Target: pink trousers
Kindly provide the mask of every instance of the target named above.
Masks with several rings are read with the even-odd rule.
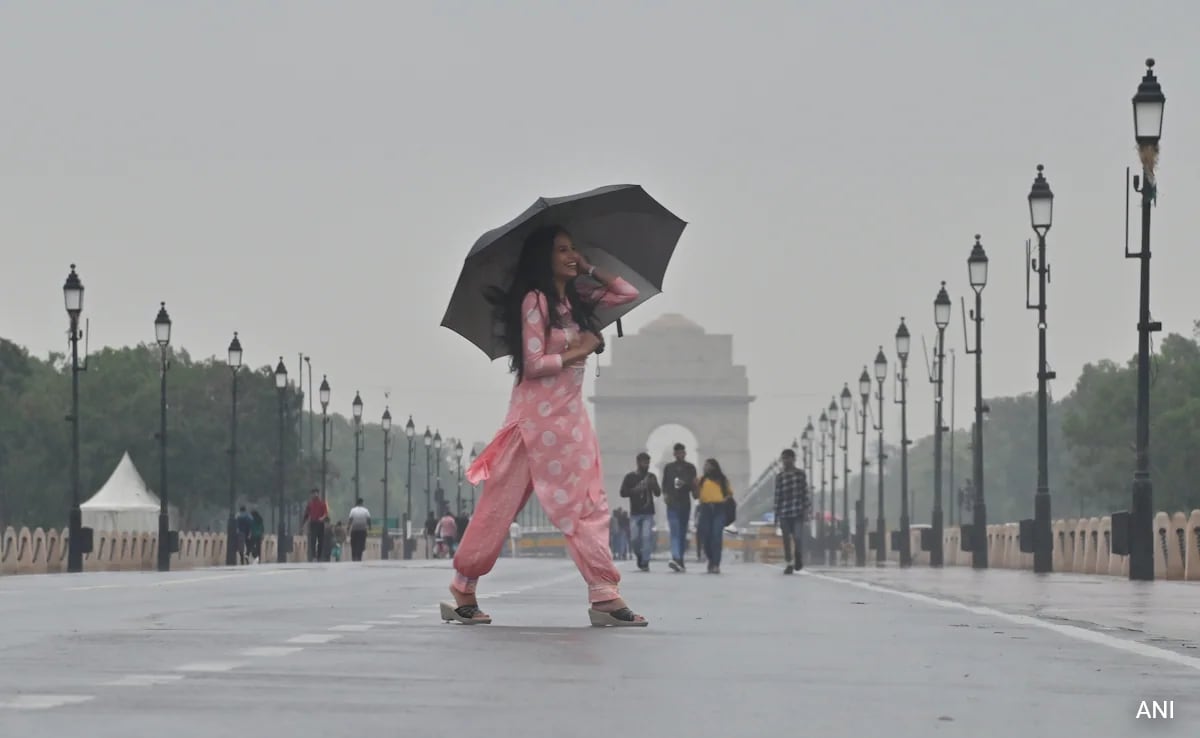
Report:
[[[515,432],[507,435],[505,446],[489,459],[486,486],[453,560],[455,574],[451,586],[460,593],[474,594],[478,579],[492,570],[509,536],[510,526],[534,490],[530,461],[521,433]],[[586,505],[582,514],[566,531],[561,525],[569,552],[587,585],[589,602],[601,602],[619,598],[620,575],[613,562],[609,541],[610,511],[606,505]]]

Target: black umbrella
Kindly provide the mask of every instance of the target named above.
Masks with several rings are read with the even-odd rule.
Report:
[[[596,313],[601,329],[617,321],[620,335],[619,319],[639,304],[660,293],[665,272],[679,238],[687,224],[658,203],[640,185],[613,185],[565,197],[540,198],[517,218],[482,235],[469,251],[441,325],[458,333],[484,351],[493,360],[509,353],[497,335],[503,331],[495,322],[491,304],[486,298],[485,289],[508,286],[526,237],[540,226],[558,224],[570,232],[575,244],[594,265],[624,277],[640,291],[638,300],[613,308],[600,308]]]

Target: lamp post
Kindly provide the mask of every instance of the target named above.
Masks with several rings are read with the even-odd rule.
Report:
[[[426,468],[427,482],[425,491],[426,495],[426,504],[427,518],[432,509],[431,495],[432,475],[432,460],[431,458],[433,437],[428,425],[423,437],[426,451]]]
[[[473,515],[476,502],[476,486],[473,481],[471,484],[471,514]],[[473,465],[479,455],[477,451],[474,447],[471,452],[470,459],[471,465]]]
[[[943,567],[944,559],[943,534],[944,530],[943,489],[943,435],[945,428],[943,410],[943,400],[945,343],[944,334],[950,319],[951,303],[943,281],[934,302],[934,318],[937,331],[936,353],[934,467],[935,465],[934,496],[932,515],[932,549],[930,553],[930,566],[935,567]]]
[[[973,500],[971,500],[972,518],[970,547],[972,552],[972,566],[976,569],[985,569],[989,567],[986,530],[987,520],[984,495],[983,456],[983,417],[985,410],[982,393],[982,292],[987,283],[988,267],[988,258],[980,241],[980,237],[977,233],[968,261],[969,282],[975,293],[975,306],[969,317],[975,325],[974,349],[966,339],[966,315],[964,311],[964,343],[967,347],[967,353],[975,356],[975,392],[974,423],[972,443],[972,474]]]
[[[322,410],[322,444],[321,467],[321,496],[323,501],[327,500],[327,461],[328,455],[332,450],[331,426],[328,414],[328,407],[331,397],[331,388],[327,381],[327,377],[323,374],[323,379],[319,389],[319,397]],[[320,560],[324,562],[329,560],[331,553],[330,536],[327,534],[319,556]],[[310,409],[310,420],[313,414]]]
[[[72,358],[71,370],[72,382],[71,437],[72,450],[71,465],[71,493],[72,503],[69,511],[68,544],[68,573],[82,572],[84,548],[80,494],[79,386],[79,373],[84,370],[79,361],[78,343],[82,336],[79,326],[79,319],[83,308],[84,286],[77,274],[75,264],[71,264],[69,274],[64,283],[63,290],[65,307],[69,317],[69,334]]]
[[[322,500],[327,500],[327,456],[332,449],[330,448],[328,407],[331,399],[331,388],[327,380],[327,376],[323,375],[322,383],[319,388],[320,403],[322,407],[322,448],[321,471],[321,490]]]
[[[404,559],[411,559],[411,545],[409,541],[411,536],[410,528],[412,519],[412,482],[413,460],[415,425],[410,414],[405,427],[405,433],[407,441],[407,470],[406,493],[406,509],[403,529],[404,541]]]
[[[841,447],[843,454],[843,519],[839,539],[843,546],[849,540],[850,522],[849,493],[848,489],[850,474],[850,465],[848,452],[849,422],[849,415],[852,404],[852,395],[846,383],[841,393],[840,399],[842,414],[843,441]],[[844,555],[843,557],[843,565],[849,564]]]
[[[861,442],[860,471],[860,493],[856,505],[855,537],[856,559],[856,566],[862,567],[866,566],[866,531],[865,502],[866,471],[869,463],[866,449],[868,426],[867,420],[868,416],[871,381],[865,365],[859,379],[859,390],[861,401],[861,428],[858,433],[862,436]]]
[[[242,363],[242,347],[236,331],[228,349],[228,365],[231,371],[232,379],[231,437],[229,450],[230,460],[230,476],[229,509],[227,528],[226,565],[233,566],[237,563],[236,541],[238,536],[236,527],[235,510],[236,503],[237,405],[238,373]]]
[[[900,522],[900,548],[899,555],[901,567],[909,567],[912,563],[911,540],[911,525],[908,482],[908,457],[907,450],[909,443],[907,435],[907,361],[910,351],[911,338],[903,316],[895,335],[895,343],[899,366],[896,380],[899,387],[899,403],[901,411],[901,499]]]
[[[812,496],[816,489],[817,484],[814,478],[813,450],[815,432],[811,416],[809,416],[806,426],[802,433],[801,439],[804,446],[804,464],[806,479],[808,483],[810,491],[810,508],[812,505]],[[817,520],[815,516],[810,529],[815,541],[816,533]]]
[[[886,457],[884,453],[884,402],[883,383],[886,377],[887,363],[886,358],[880,346],[874,362],[875,377],[878,384],[879,419],[877,427],[878,435],[878,465],[877,469],[878,487],[878,498],[877,502],[878,518],[876,522],[877,538],[876,560],[877,564],[883,564],[886,558],[887,550],[885,513],[884,508],[884,470]]]
[[[169,571],[172,548],[170,538],[168,506],[167,465],[167,427],[166,414],[167,404],[166,399],[168,359],[167,353],[170,341],[171,321],[164,304],[160,302],[160,309],[154,321],[156,340],[160,348],[161,367],[160,376],[160,426],[159,435],[160,457],[160,508],[158,524],[158,538],[157,567],[159,571]]]
[[[357,390],[352,405],[352,417],[354,428],[355,447],[354,451],[355,455],[354,474],[353,478],[355,503],[361,498],[360,473],[360,457],[363,449],[362,426],[363,403]]]
[[[1127,258],[1139,258],[1140,264],[1135,465],[1129,521],[1129,579],[1150,581],[1154,579],[1153,487],[1150,473],[1149,436],[1150,333],[1161,330],[1161,323],[1151,320],[1150,305],[1150,245],[1151,207],[1156,200],[1157,187],[1155,171],[1157,164],[1165,103],[1165,97],[1153,71],[1154,59],[1146,59],[1147,70],[1133,99],[1135,134],[1143,170],[1144,182],[1140,188],[1136,177],[1133,185],[1141,193],[1141,244],[1139,253],[1127,254]]]
[[[463,514],[462,497],[462,465],[463,447],[460,440],[457,440],[454,451],[456,466],[458,474],[457,483],[457,514]]]
[[[383,521],[381,537],[381,559],[385,560],[389,558],[391,543],[388,526],[388,504],[389,500],[388,477],[390,455],[390,433],[392,421],[389,408],[385,406],[385,410],[381,419],[381,426],[383,433],[384,467],[382,480],[383,490]]]
[[[1038,164],[1037,174],[1028,197],[1032,226],[1038,237],[1038,257],[1029,263],[1029,268],[1038,274],[1039,290],[1038,304],[1028,304],[1028,272],[1027,277],[1027,308],[1038,310],[1038,425],[1037,432],[1038,454],[1038,469],[1037,488],[1034,500],[1034,528],[1033,532],[1034,568],[1035,573],[1048,573],[1052,571],[1051,500],[1048,479],[1048,410],[1047,381],[1056,375],[1047,369],[1046,350],[1046,287],[1049,268],[1045,258],[1046,236],[1052,224],[1053,194],[1043,174],[1043,166]]]
[[[832,399],[828,409],[830,449],[830,509],[829,524],[827,528],[827,540],[828,560],[829,564],[836,564],[837,550],[835,544],[840,526],[838,522],[836,501],[837,497],[837,487],[836,483],[838,479],[836,459],[837,439],[837,421],[839,408],[836,399]]]
[[[309,432],[308,455],[309,459],[313,456],[314,436],[314,430],[313,393],[312,388],[313,376],[310,356],[304,355],[304,362],[307,368],[308,386],[308,394],[309,416],[308,420]],[[301,435],[303,429],[301,428]]]
[[[434,475],[435,485],[435,500],[440,507],[435,514],[440,517],[441,513],[440,505],[445,504],[444,493],[441,483],[441,458],[442,438],[440,434],[440,430],[435,430],[435,434],[433,440],[433,454],[436,466]]]
[[[825,502],[826,480],[826,443],[829,430],[829,421],[826,412],[822,410],[818,423],[818,430],[819,442],[817,449],[820,466],[820,477],[819,508],[817,524],[817,540],[818,550],[824,552],[826,548],[826,507]]]
[[[286,534],[285,523],[285,506],[284,502],[285,490],[285,409],[287,382],[287,370],[281,355],[274,374],[278,400],[278,424],[279,446],[277,460],[277,507],[278,511],[276,557],[277,563],[285,563],[291,548],[290,539]]]

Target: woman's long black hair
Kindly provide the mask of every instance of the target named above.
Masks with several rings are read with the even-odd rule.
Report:
[[[713,472],[704,474],[704,479],[711,479],[719,484],[723,494],[727,497],[732,495],[729,485],[728,480],[719,463],[716,459],[710,458],[706,460],[706,466],[711,465]]]
[[[511,283],[507,289],[493,287],[487,290],[486,297],[492,305],[495,321],[501,331],[498,337],[506,348],[510,357],[510,369],[519,380],[523,377],[524,355],[522,336],[523,320],[522,303],[528,292],[535,291],[542,293],[547,301],[549,320],[544,326],[547,340],[551,326],[562,328],[558,310],[560,302],[554,279],[552,261],[555,237],[561,234],[570,235],[562,226],[548,225],[537,229],[526,238]],[[582,331],[596,331],[595,305],[582,299],[573,281],[568,281],[565,291],[572,318]]]

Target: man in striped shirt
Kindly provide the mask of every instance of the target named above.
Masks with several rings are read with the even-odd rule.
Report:
[[[797,569],[802,569],[802,540],[804,524],[810,513],[810,500],[805,473],[795,465],[795,451],[787,447],[781,454],[782,469],[777,473],[775,480],[775,518],[782,531],[784,554],[786,566],[784,573],[790,575]]]

